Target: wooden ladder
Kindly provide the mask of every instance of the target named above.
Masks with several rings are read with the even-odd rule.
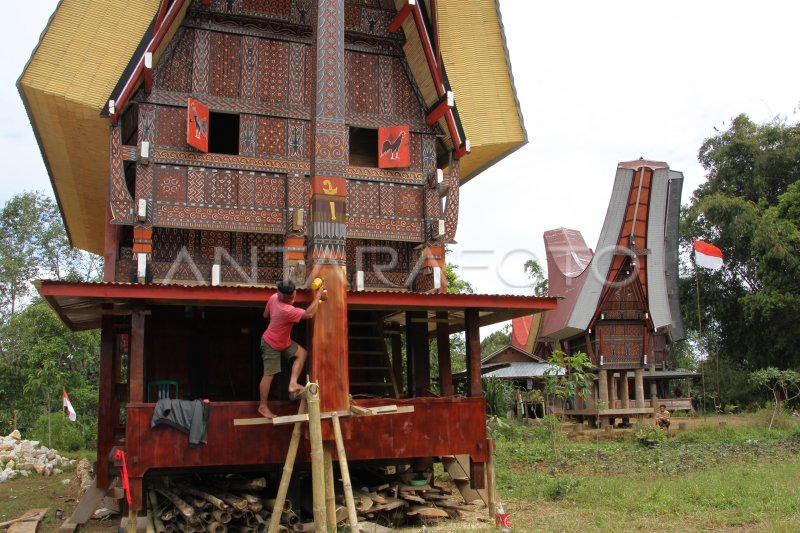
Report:
[[[486,489],[474,489],[470,487],[469,466],[469,455],[458,455],[442,456],[441,459],[443,466],[450,476],[459,491],[466,502],[469,503],[479,499],[488,505],[488,494]]]
[[[382,317],[375,312],[368,313],[354,313],[352,318],[349,322],[348,333],[350,390],[351,394],[368,394],[379,396],[399,397],[399,388],[394,374],[390,357],[386,347]]]

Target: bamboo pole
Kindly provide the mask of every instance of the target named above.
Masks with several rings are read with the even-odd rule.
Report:
[[[346,456],[338,414],[334,412],[332,415],[332,422],[343,485],[343,490],[347,507],[348,517],[351,532],[360,532],[359,528],[349,473],[349,468]]]
[[[323,451],[325,482],[325,496],[326,518],[328,524],[334,529],[337,522],[336,517],[336,507],[334,482],[333,461],[333,443],[329,441],[323,441]]]
[[[297,422],[294,426],[289,446],[281,479],[276,497],[273,503],[273,511],[270,518],[268,533],[277,533],[280,529],[280,522],[281,514],[280,510],[284,508],[287,493],[292,474],[297,452],[298,445],[301,437],[302,422]],[[299,407],[298,414],[304,414],[307,410],[307,399],[302,399]]]
[[[488,451],[486,464],[487,490],[488,508],[490,515],[490,519],[493,521],[497,512],[496,507],[497,507],[495,471],[494,454],[495,443],[494,439],[488,439]]]
[[[319,388],[317,384],[309,384],[304,391],[307,399],[307,405],[309,417],[309,423],[310,455],[312,470],[313,513],[316,531],[320,533],[326,533],[328,529],[325,500],[325,469],[323,453],[320,409]]]

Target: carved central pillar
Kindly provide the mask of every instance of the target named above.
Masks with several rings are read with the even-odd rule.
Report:
[[[643,369],[639,368],[634,370],[635,397],[636,403],[636,407],[640,408],[644,407],[645,398],[644,397],[643,372]]]
[[[345,120],[344,0],[316,0],[313,29],[314,62],[312,66],[315,80],[312,125],[311,182],[312,187],[311,220],[309,231],[309,253],[313,276],[322,278],[328,290],[328,299],[320,308],[315,318],[310,363],[311,378],[320,384],[320,407],[322,412],[349,409],[349,400],[346,273],[347,184],[345,178],[348,161],[348,133]]]

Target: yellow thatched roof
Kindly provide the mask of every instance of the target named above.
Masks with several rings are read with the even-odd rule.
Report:
[[[18,82],[18,86],[39,143],[73,246],[97,253],[103,253],[109,156],[108,120],[100,114],[146,33],[158,10],[160,0],[61,0]],[[456,98],[456,105],[473,153],[462,158],[461,175],[464,182],[526,142],[526,136],[515,94],[496,0],[439,0],[442,57]],[[429,73],[410,56],[409,63],[426,102],[436,98]],[[183,12],[174,20],[172,32],[179,26],[183,18]],[[406,54],[411,55],[415,43],[410,37]],[[169,41],[169,35],[154,56],[154,61]],[[414,54],[419,61],[421,49]]]

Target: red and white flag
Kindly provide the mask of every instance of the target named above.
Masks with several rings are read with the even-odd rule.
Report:
[[[76,418],[76,413],[70,401],[65,389],[62,389],[62,404],[64,409],[66,409],[68,417],[70,421],[75,422],[77,417]]]
[[[694,240],[695,260],[696,265],[705,268],[717,271],[721,269],[723,265],[723,258],[721,249],[711,244],[698,240]]]

